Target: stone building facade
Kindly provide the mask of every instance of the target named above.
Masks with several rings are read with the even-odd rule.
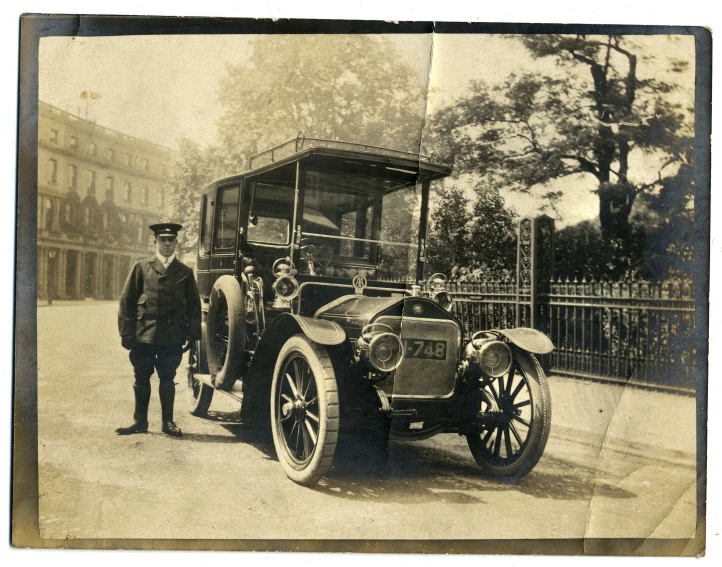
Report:
[[[168,210],[167,182],[174,156],[171,149],[103,127],[40,101],[38,120],[38,242],[37,296],[41,299],[117,299],[130,269],[138,259],[150,256],[153,251],[153,237],[147,226],[165,218]]]

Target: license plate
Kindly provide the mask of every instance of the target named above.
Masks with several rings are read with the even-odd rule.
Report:
[[[404,356],[407,358],[442,360],[446,360],[447,342],[445,341],[417,339],[410,338],[408,339],[403,339],[404,349]]]

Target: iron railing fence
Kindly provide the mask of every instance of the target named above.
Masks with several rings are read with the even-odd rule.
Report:
[[[551,373],[652,386],[676,391],[693,392],[695,388],[695,301],[692,281],[671,281],[656,283],[641,281],[610,282],[557,280],[539,284],[533,304],[528,293],[517,294],[516,282],[451,282],[448,287],[455,300],[452,311],[461,321],[467,333],[485,329],[530,326],[534,312],[535,326],[551,338],[556,347],[553,353],[542,357],[542,363]]]

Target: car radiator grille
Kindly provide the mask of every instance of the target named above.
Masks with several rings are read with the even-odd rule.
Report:
[[[388,325],[399,335],[405,348],[404,359],[394,374],[392,395],[396,398],[441,398],[451,396],[454,391],[461,336],[459,326],[453,321],[449,320],[408,317],[398,317],[382,316],[375,322]]]

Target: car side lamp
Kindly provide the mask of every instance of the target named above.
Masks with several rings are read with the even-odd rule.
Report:
[[[294,276],[297,272],[290,258],[279,258],[274,263],[272,267],[272,272],[276,279],[272,286],[275,297],[272,307],[276,309],[291,309],[291,301],[297,297],[300,289],[300,285]]]
[[[453,297],[446,288],[447,288],[448,279],[443,273],[435,273],[428,279],[428,288],[431,299],[441,306],[445,310],[450,311],[454,302]]]

